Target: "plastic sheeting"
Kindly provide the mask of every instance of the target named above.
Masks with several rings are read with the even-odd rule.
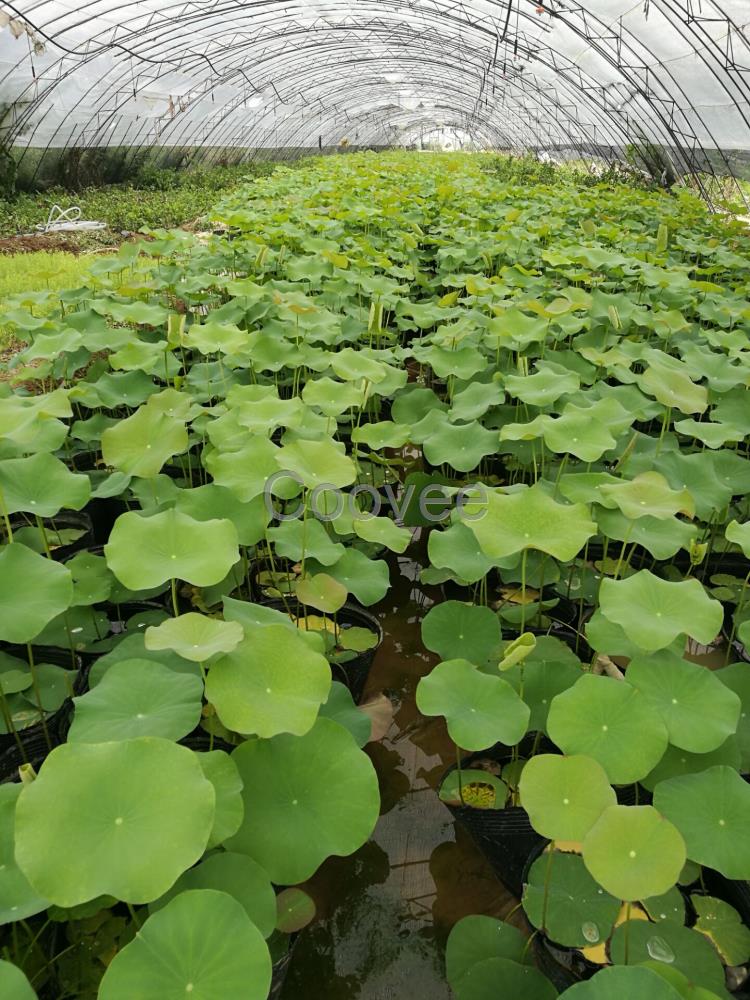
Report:
[[[570,155],[619,154],[632,142],[668,149],[678,171],[697,171],[727,151],[750,150],[750,0],[490,0],[167,0],[0,0],[0,111],[15,106],[0,125],[0,138],[17,145],[64,147],[68,145],[157,145],[174,149],[243,147],[392,144],[447,131],[474,145],[566,150]]]

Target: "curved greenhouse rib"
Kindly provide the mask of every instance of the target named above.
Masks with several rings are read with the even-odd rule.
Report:
[[[470,0],[457,4],[448,0],[216,0],[162,4],[154,0],[91,0],[75,7],[64,0],[1,1],[0,8],[15,29],[0,31],[0,105],[10,108],[0,126],[2,142],[35,151],[106,146],[142,151],[153,148],[158,162],[217,159],[217,149],[240,160],[275,142],[275,150],[366,142],[388,135],[389,140],[445,127],[461,131],[479,146],[559,150],[579,158],[619,159],[631,145],[651,169],[654,159],[669,165],[676,175],[690,175],[706,197],[711,197],[710,175],[731,172],[734,151],[750,151],[750,43],[741,0],[652,0],[647,4],[615,0],[580,3],[569,0]]]

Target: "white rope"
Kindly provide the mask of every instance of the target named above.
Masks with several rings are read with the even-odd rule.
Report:
[[[70,232],[100,230],[106,228],[105,222],[81,220],[81,208],[75,205],[65,210],[55,203],[50,211],[46,224],[39,224],[35,226],[36,231],[44,233],[57,232]]]

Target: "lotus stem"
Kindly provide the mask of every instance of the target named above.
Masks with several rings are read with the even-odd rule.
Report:
[[[38,529],[40,533],[47,558],[51,558],[51,550],[43,521],[39,515],[36,515],[36,521]]]
[[[30,643],[27,643],[27,656],[32,679],[32,684],[35,696],[36,703],[40,714],[40,719],[45,738],[49,749],[52,748],[51,740],[46,722],[45,713],[42,704],[32,647]]]
[[[461,761],[461,751],[459,746],[455,743],[456,753],[456,766],[459,790],[459,798],[462,805],[466,805],[463,792],[462,770]]]
[[[525,632],[526,612],[526,579],[527,559],[528,549],[524,548],[522,553],[521,566],[521,599],[522,603],[521,612],[521,632]]]
[[[177,589],[177,583],[176,578],[172,578],[170,582],[171,584],[171,596],[172,600],[173,612],[175,618],[179,617],[179,609]]]
[[[733,619],[732,627],[727,646],[726,658],[725,663],[729,662],[738,627],[738,619],[745,605],[745,597],[748,585],[750,582],[750,572],[748,572],[743,582],[737,607]]]
[[[626,904],[626,910],[624,932],[624,965],[629,965],[629,928],[631,913],[631,903],[629,900]]]

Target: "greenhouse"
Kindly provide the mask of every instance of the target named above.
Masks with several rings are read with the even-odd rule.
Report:
[[[750,999],[750,2],[743,0],[87,0],[0,0],[0,1000],[742,1000]]]

